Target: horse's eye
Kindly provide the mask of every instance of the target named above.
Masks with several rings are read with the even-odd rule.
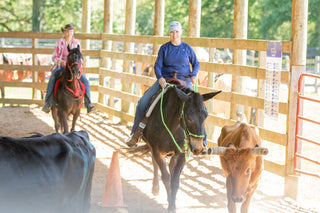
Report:
[[[251,168],[248,168],[246,171],[246,175],[249,175],[251,172]]]

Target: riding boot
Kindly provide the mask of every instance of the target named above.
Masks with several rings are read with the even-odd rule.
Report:
[[[130,136],[126,141],[127,146],[131,147],[135,146],[137,142],[138,142],[141,137],[143,133],[143,131],[146,125],[146,120],[147,122],[146,116],[139,124],[138,128],[136,129],[132,135],[130,135]]]

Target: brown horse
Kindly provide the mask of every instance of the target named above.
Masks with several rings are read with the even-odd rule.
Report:
[[[69,45],[68,48],[69,53],[67,59],[66,66],[62,73],[62,75],[56,84],[55,89],[55,99],[56,103],[52,107],[52,114],[55,124],[55,129],[58,133],[60,126],[64,134],[69,132],[68,127],[68,123],[67,121],[70,114],[72,114],[73,118],[71,132],[75,130],[76,121],[79,116],[82,102],[85,91],[84,85],[80,81],[82,66],[82,60],[83,58],[80,50],[80,46],[78,44],[77,48],[70,49]]]

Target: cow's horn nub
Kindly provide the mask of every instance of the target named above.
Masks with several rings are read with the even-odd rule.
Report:
[[[227,147],[212,147],[208,149],[207,152],[208,155],[224,155],[226,151]]]
[[[268,149],[267,148],[257,147],[256,148],[252,148],[251,150],[251,154],[255,156],[258,155],[267,155],[268,153]]]

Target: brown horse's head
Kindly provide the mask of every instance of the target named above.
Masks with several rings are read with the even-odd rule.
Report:
[[[80,45],[77,45],[77,47],[72,49],[71,50],[68,44],[68,49],[69,53],[67,57],[66,71],[67,71],[71,72],[67,74],[70,78],[71,79],[77,78],[79,79],[82,73],[82,62],[83,58],[82,54],[80,50]]]

